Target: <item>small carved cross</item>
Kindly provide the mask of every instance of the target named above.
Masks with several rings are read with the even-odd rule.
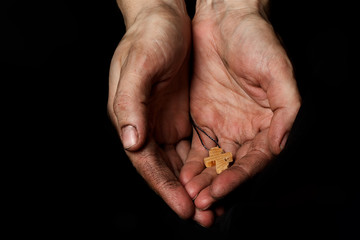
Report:
[[[204,158],[204,162],[206,167],[211,167],[216,166],[216,173],[219,174],[228,168],[231,161],[232,162],[233,161],[231,152],[224,153],[224,152],[221,148],[217,147],[214,147],[209,150],[209,157]]]

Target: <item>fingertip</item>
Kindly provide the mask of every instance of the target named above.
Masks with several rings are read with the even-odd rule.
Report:
[[[193,175],[192,173],[186,170],[186,165],[184,165],[183,168],[182,168],[179,176],[179,180],[183,186],[187,186],[185,185],[192,179]]]
[[[183,186],[177,181],[176,181],[163,188],[158,188],[157,191],[159,194],[172,210],[182,219],[189,219],[193,217],[194,216],[195,208],[194,204],[192,200],[187,193]]]
[[[197,195],[198,195],[199,191],[196,187],[197,186],[192,183],[194,182],[189,181],[185,186],[185,188],[191,199],[194,199],[192,200],[196,199]]]
[[[183,167],[180,173],[180,181],[184,186],[192,179],[203,171],[205,167],[203,160],[207,153],[206,151],[200,151],[195,148],[197,147],[191,146],[193,147],[189,152],[187,158]]]
[[[120,135],[123,145],[124,149],[128,150],[129,149],[135,146],[138,142],[138,134],[137,130],[134,126],[130,125],[127,125],[123,127],[122,126]]]
[[[280,150],[283,150],[284,149],[287,142],[288,136],[289,136],[289,132],[286,132],[281,142],[279,148],[280,146]]]
[[[282,151],[281,147],[280,147],[285,136],[291,127],[291,123],[286,119],[288,118],[285,111],[277,111],[274,115],[274,116],[269,129],[267,138],[269,145],[270,150],[272,154],[277,155]]]
[[[195,213],[195,209],[193,203],[190,198],[188,199],[183,201],[178,204],[179,205],[174,206],[173,210],[175,211],[180,218],[185,220],[193,217]]]
[[[157,188],[158,192],[162,197],[166,203],[167,203],[180,218],[184,219],[188,219],[194,216],[195,207],[193,202],[182,185],[176,180],[177,181],[173,181],[169,184],[162,186],[164,187]]]
[[[223,198],[228,194],[234,190],[242,183],[246,181],[249,177],[249,176],[241,167],[233,166],[229,169],[228,169],[223,172],[215,179],[210,187],[210,195],[215,199],[219,199]]]
[[[272,154],[277,155],[281,152],[282,148],[281,150],[280,145],[278,141],[276,142],[271,142],[269,148],[270,146],[270,150]]]
[[[199,193],[194,202],[195,206],[199,209],[204,210],[202,211],[206,210],[211,207],[211,206],[215,201],[215,200],[210,193],[210,187],[208,187],[204,189]]]
[[[269,130],[268,135],[269,146],[272,154],[277,155],[283,150],[286,145],[287,140],[289,135],[289,133],[295,120],[301,105],[301,100],[300,96],[297,100],[288,107],[280,108],[275,111]]]
[[[145,137],[140,128],[136,127],[133,125],[127,124],[129,125],[122,126],[120,130],[120,138],[122,142],[123,146],[124,149],[130,151],[136,151],[140,149],[144,143],[144,141]]]
[[[185,188],[192,199],[195,199],[199,193],[200,192],[207,187],[210,186],[210,185],[214,178],[216,178],[216,173],[214,168],[213,167],[211,168],[207,168],[202,172],[198,175],[194,176],[185,186]]]
[[[187,158],[190,151],[190,141],[188,140],[181,140],[176,146],[176,151],[178,154],[183,163],[185,162]]]
[[[175,212],[177,213],[179,217],[186,220],[187,219],[189,219],[193,217],[195,213],[195,207],[193,202],[187,194],[185,190],[186,189],[179,189],[181,193],[182,197],[183,196],[181,201],[178,200],[177,204],[173,205],[174,207]],[[179,197],[178,199],[180,199]]]
[[[221,178],[220,181],[217,178],[212,184],[210,188],[210,193],[213,198],[221,199],[222,198],[228,193],[229,184],[232,185],[231,184],[233,183],[225,181],[228,183],[228,184],[224,185],[223,184],[224,180],[223,182]]]
[[[128,155],[136,169],[148,184],[178,216],[183,219],[190,219],[194,214],[194,205],[192,200],[189,196],[187,192],[174,173],[169,167],[164,159],[162,158],[163,154],[158,154],[159,147],[154,140],[150,140],[140,151],[134,152],[127,152]]]
[[[199,209],[195,209],[195,213],[193,219],[196,222],[200,225],[205,228],[210,228],[213,224],[215,219],[214,214],[211,210],[206,210],[204,211]]]
[[[286,131],[282,134],[281,132],[285,131],[283,129],[280,133],[280,131],[274,133],[271,131],[269,131],[269,136],[268,134],[269,142],[269,146],[270,150],[273,155],[278,155],[282,151],[286,144],[289,133],[289,131],[285,130]]]
[[[202,163],[194,161],[193,161],[185,163],[180,173],[179,179],[181,183],[185,186],[188,182],[201,172],[204,168],[204,166]]]

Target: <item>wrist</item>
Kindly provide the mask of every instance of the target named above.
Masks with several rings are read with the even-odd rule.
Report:
[[[125,23],[127,29],[135,22],[136,18],[140,13],[152,11],[158,9],[162,9],[163,11],[167,11],[172,14],[176,14],[180,16],[183,15],[187,15],[186,6],[184,0],[117,0],[118,5],[122,13]]]
[[[243,12],[243,14],[258,13],[264,14],[262,13],[266,12],[267,7],[268,9],[269,0],[225,0],[221,1],[213,0],[197,0],[196,7],[196,12],[205,11],[211,9],[212,11],[219,12],[234,11]]]

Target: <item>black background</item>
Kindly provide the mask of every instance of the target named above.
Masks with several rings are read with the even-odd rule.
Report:
[[[244,185],[224,202],[230,209],[209,231],[189,221],[182,221],[151,191],[134,169],[124,153],[116,132],[108,119],[107,110],[108,72],[112,55],[125,30],[121,15],[115,1],[13,1],[1,7],[1,47],[3,130],[6,142],[3,149],[9,151],[8,160],[11,166],[4,167],[6,187],[10,213],[8,223],[16,228],[11,233],[47,237],[76,237],[95,236],[102,239],[126,239],[130,236],[141,236],[171,239],[189,239],[197,237],[228,237],[235,236],[239,239],[270,237],[293,239],[314,237],[328,239],[359,239],[359,187],[356,183],[358,154],[356,156],[358,139],[356,125],[358,113],[356,89],[357,78],[350,77],[350,55],[354,50],[351,44],[352,35],[358,27],[352,22],[349,5],[346,1],[296,1],[272,0],[270,20],[283,43],[294,66],[295,75],[304,101],[285,150],[280,155],[266,170]],[[190,15],[194,13],[193,1],[187,1]]]

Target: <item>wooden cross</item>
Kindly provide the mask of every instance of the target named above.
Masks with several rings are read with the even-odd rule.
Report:
[[[209,157],[204,158],[204,162],[206,167],[211,167],[216,166],[216,173],[219,174],[228,168],[231,161],[232,162],[233,161],[231,152],[224,153],[224,152],[221,148],[217,147],[214,147],[209,150]]]

